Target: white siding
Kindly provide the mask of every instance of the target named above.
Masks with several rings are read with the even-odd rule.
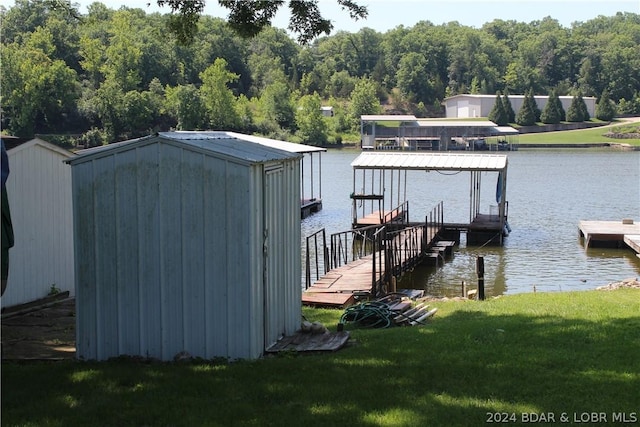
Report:
[[[71,198],[71,169],[63,162],[73,154],[41,140],[34,139],[8,151],[10,173],[7,183],[7,189],[15,236],[15,246],[9,250],[10,265],[7,290],[2,298],[2,308],[25,303],[45,297],[49,294],[52,284],[60,291],[68,291],[74,296],[73,244]]]
[[[492,95],[462,94],[446,98],[443,102],[445,106],[447,118],[480,117],[487,117],[493,108],[496,96]],[[515,113],[517,113],[523,105],[524,95],[510,95],[508,97]],[[595,116],[596,97],[583,97],[584,101],[591,118]],[[559,98],[566,113],[573,99],[573,96],[560,96]],[[541,111],[548,100],[548,96],[533,96],[538,107]]]
[[[282,333],[292,333],[299,327],[301,303],[300,274],[299,155],[286,154],[281,160],[254,162],[214,152],[192,143],[159,138],[103,151],[85,160],[73,162],[74,206],[76,217],[78,296],[78,358],[102,360],[124,354],[169,360],[183,350],[197,357],[255,358],[263,354],[266,344],[274,342]],[[259,144],[233,142],[233,150],[239,153]],[[282,170],[275,181],[263,168]],[[265,147],[256,156],[270,154]]]

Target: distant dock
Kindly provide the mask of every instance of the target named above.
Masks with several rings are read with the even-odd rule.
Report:
[[[625,219],[621,221],[579,221],[579,233],[584,242],[585,248],[596,247],[621,247],[625,244],[636,252],[640,257],[640,223],[636,223],[631,219]]]

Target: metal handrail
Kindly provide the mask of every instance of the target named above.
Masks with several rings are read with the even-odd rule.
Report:
[[[311,259],[310,242],[313,238],[313,246],[314,262],[315,266],[316,280],[319,280],[320,277],[328,272],[329,258],[328,249],[326,243],[326,235],[324,227],[323,229],[317,231],[306,238],[306,245],[307,249],[306,252],[305,285],[305,289],[308,289],[311,285],[311,278],[312,274],[311,269]],[[322,256],[323,262],[321,267],[320,263],[318,255],[318,237],[320,234],[322,238]],[[322,275],[320,272],[322,266]]]
[[[409,202],[404,200],[400,205],[383,215],[381,210],[381,216],[380,218],[381,224],[391,223],[394,217],[394,213],[398,213],[397,217],[401,218],[401,220],[396,222],[404,223],[408,220],[409,206]]]
[[[439,202],[425,217],[425,224],[410,226],[396,225],[397,229],[390,225],[373,225],[331,234],[328,248],[324,229],[319,230],[306,238],[307,251],[306,256],[305,285],[307,289],[311,286],[311,279],[313,275],[312,267],[315,267],[315,276],[317,280],[323,275],[334,269],[364,257],[371,255],[373,264],[371,282],[371,294],[376,295],[380,289],[376,289],[378,284],[390,283],[392,276],[399,276],[405,271],[414,267],[428,248],[427,246],[436,238],[444,223],[443,202]],[[318,259],[322,256],[322,262]]]
[[[444,214],[443,201],[441,201],[425,216],[425,220],[426,228],[424,238],[424,249],[426,249],[427,242],[432,242],[436,236],[440,229],[442,230],[444,222]]]

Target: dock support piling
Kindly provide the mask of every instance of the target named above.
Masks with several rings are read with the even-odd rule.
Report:
[[[478,300],[485,301],[484,284],[484,259],[482,256],[478,256],[476,262],[476,272],[478,276]]]

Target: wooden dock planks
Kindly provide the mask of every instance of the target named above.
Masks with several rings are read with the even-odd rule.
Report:
[[[342,308],[354,304],[356,295],[369,293],[372,289],[373,261],[373,256],[369,255],[331,270],[307,288],[302,294],[302,304],[309,305]],[[430,245],[436,252],[435,256],[441,260],[439,264],[444,263],[445,253],[452,250],[455,242],[444,241],[438,245],[434,242],[438,234],[436,227],[430,227],[427,232]],[[420,256],[424,261],[431,253],[423,254],[408,250],[405,254],[410,259]],[[420,242],[423,237],[422,233],[418,233],[415,238]],[[405,234],[400,233],[397,238],[403,239],[407,238]],[[384,266],[377,265],[377,268],[383,268],[379,275],[384,275]],[[377,253],[377,259],[385,256],[381,253]]]
[[[640,256],[640,234],[636,235],[632,234],[628,235],[624,235],[624,242],[631,248],[635,251],[639,258]]]
[[[640,253],[640,224],[628,220],[624,221],[579,221],[579,230],[580,236],[584,238],[585,248],[589,248],[595,244],[623,242],[638,253]]]
[[[372,256],[367,256],[351,262],[347,264],[332,270],[311,285],[306,292],[324,293],[347,292],[351,293],[356,292],[367,292],[371,290],[372,274]]]
[[[359,227],[374,225],[380,225],[384,222],[390,223],[396,221],[405,213],[398,208],[391,211],[386,210],[380,211],[375,211],[363,217],[357,219],[356,226]]]

